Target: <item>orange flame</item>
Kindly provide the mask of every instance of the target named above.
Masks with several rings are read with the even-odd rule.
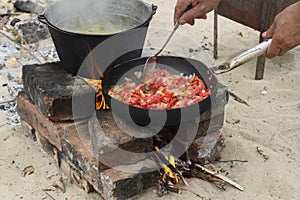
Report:
[[[179,177],[173,172],[172,171],[168,166],[164,165],[163,166],[164,174],[162,176],[162,181],[167,184],[169,179],[173,184],[177,184],[179,181]],[[169,159],[167,158],[172,166],[175,167],[175,160],[173,156],[170,156]]]
[[[96,92],[95,98],[96,100],[96,104],[95,106],[96,110],[100,110],[103,109],[101,110],[109,109],[109,107],[105,102],[104,95],[103,97],[102,90],[102,80],[88,79],[86,81],[92,89],[93,88]]]
[[[180,178],[166,165],[164,164],[162,165],[163,169],[163,173],[161,174],[162,180],[164,183],[169,184],[170,184],[170,180],[172,184],[176,184],[178,183]],[[173,156],[168,156],[170,157],[166,157],[166,158],[169,162],[174,168],[176,167],[175,164],[175,160]],[[159,151],[159,148],[156,146],[154,147],[155,151]]]

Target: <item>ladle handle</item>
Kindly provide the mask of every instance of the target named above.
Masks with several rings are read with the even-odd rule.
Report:
[[[179,25],[179,21],[177,20],[173,29],[171,33],[166,41],[162,47],[162,48],[153,56],[156,57],[161,53],[168,43],[169,41],[172,37],[176,30],[178,29]]]
[[[230,60],[229,64],[230,68],[234,68],[243,64],[253,59],[254,58],[258,57],[264,54],[266,54],[265,53],[272,41],[272,39],[270,39],[263,42],[262,42],[256,46],[242,53],[236,57]]]
[[[265,54],[268,48],[272,41],[272,39],[269,39],[248,50],[240,54],[232,59],[221,65],[213,67],[211,69],[215,74],[219,74],[224,73],[230,71],[235,68],[257,57]]]
[[[175,24],[171,33],[167,40],[162,47],[153,57],[155,58],[161,53],[168,43],[170,39],[171,39],[173,35],[180,25],[179,22],[179,18],[175,23]],[[192,5],[188,5],[184,12],[184,13],[193,8]]]

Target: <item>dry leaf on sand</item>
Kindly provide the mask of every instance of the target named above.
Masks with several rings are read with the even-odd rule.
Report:
[[[23,176],[30,175],[34,173],[35,168],[32,166],[28,166],[24,168],[23,171]]]

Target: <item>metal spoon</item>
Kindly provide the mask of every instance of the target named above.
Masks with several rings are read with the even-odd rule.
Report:
[[[156,66],[156,61],[157,57],[163,50],[166,46],[169,41],[172,37],[176,30],[178,29],[179,25],[179,21],[177,20],[172,31],[170,35],[167,39],[166,41],[160,50],[152,56],[151,56],[147,59],[145,65],[144,63],[143,73],[143,77],[144,77],[150,72],[154,70]]]
[[[170,35],[167,39],[166,41],[160,50],[155,54],[147,59],[145,64],[143,70],[142,78],[146,76],[147,74],[155,69],[156,65],[156,61],[157,57],[163,50],[166,46],[169,41],[172,37],[175,32],[178,28],[180,24],[179,23],[179,18],[175,23],[174,27]],[[183,13],[184,13],[193,8],[192,4],[191,6],[190,4],[185,10]]]

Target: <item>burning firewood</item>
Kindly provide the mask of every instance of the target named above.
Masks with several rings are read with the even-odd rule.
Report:
[[[96,110],[104,110],[109,109],[109,107],[105,102],[104,96],[102,94],[102,80],[90,79],[81,78],[96,92],[95,99],[96,97]]]
[[[185,181],[184,177],[189,178],[199,178],[207,181],[212,182],[217,185],[217,187],[224,189],[225,184],[227,183],[242,191],[244,190],[243,186],[230,179],[207,168],[196,163],[188,163],[179,160],[175,160],[173,156],[165,157],[160,151],[158,147],[154,147],[154,154],[153,158],[156,163],[160,169],[161,180],[159,182],[157,194],[160,196],[162,196],[168,193],[168,191],[177,193],[181,193],[181,189],[187,190],[176,185],[181,181],[187,186],[189,184]]]
[[[158,147],[156,147],[158,146],[154,147],[155,152],[154,153],[154,159],[158,165],[159,165],[163,172],[162,175],[162,180],[164,183],[168,183],[171,179],[171,181],[173,184],[177,184],[179,182],[179,178],[187,187],[188,185],[188,184],[185,180],[180,171],[178,171],[175,167],[175,160],[173,156],[171,156],[167,159],[160,151]],[[160,164],[160,162],[161,160],[162,164]]]

